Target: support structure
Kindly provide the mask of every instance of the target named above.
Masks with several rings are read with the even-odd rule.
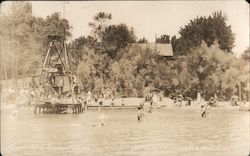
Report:
[[[40,97],[44,97],[41,103],[35,106],[35,113],[42,113],[40,112],[49,113],[62,113],[70,107],[73,111],[73,113],[78,113],[82,112],[82,105],[77,100],[78,91],[77,93],[74,88],[79,86],[77,82],[76,77],[73,73],[69,59],[69,56],[66,49],[65,36],[65,27],[64,30],[64,38],[59,35],[50,35],[51,41],[45,57],[43,63],[40,75],[40,82],[41,86],[39,91]]]

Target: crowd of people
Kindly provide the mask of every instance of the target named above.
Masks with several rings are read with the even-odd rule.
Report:
[[[13,103],[13,99],[18,102],[19,105],[24,105],[29,106],[33,105],[34,101],[42,97],[47,96],[46,98],[52,100],[52,93],[46,93],[45,91],[41,91],[29,89],[21,89],[17,91],[13,89],[2,89],[1,94],[1,101],[7,103]],[[93,93],[89,90],[86,94],[82,93],[78,94],[74,97],[77,103],[81,103],[85,111],[87,111],[90,104],[93,103],[98,105],[98,109],[100,112],[103,108],[104,102],[105,99],[109,99],[110,103],[110,107],[116,106],[115,99],[120,97],[121,101],[120,105],[123,106],[125,105],[124,97],[118,96],[113,92],[109,92],[101,91],[97,93]],[[219,99],[215,93],[213,97],[210,97],[208,101],[205,101],[200,92],[197,93],[197,98],[194,100],[188,97],[183,98],[182,94],[176,94],[173,98],[174,106],[179,107],[185,106],[189,106],[193,105],[194,101],[196,101],[195,103],[201,107],[201,117],[206,117],[208,111],[212,107],[217,107]],[[145,105],[149,105],[148,113],[152,113],[155,104],[163,99],[158,93],[149,93],[145,95],[143,99],[138,106],[137,110],[137,120],[140,121],[145,111]],[[230,102],[232,106],[239,106],[240,104],[239,99],[236,95],[231,97]],[[71,99],[71,93],[69,93],[63,98]],[[244,100],[240,103],[244,104]]]

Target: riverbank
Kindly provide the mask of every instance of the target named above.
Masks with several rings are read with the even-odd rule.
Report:
[[[196,101],[192,101],[190,106],[187,106],[187,101],[182,101],[181,105],[179,106],[177,106],[173,99],[168,98],[164,98],[160,101],[157,101],[153,103],[153,108],[156,109],[200,109],[201,105]],[[125,108],[138,108],[136,107],[140,105],[140,103],[144,102],[144,99],[142,98],[128,97],[130,98],[120,98],[114,99],[113,104],[113,108],[122,108],[123,105],[124,107]],[[241,107],[248,108],[249,108],[249,102],[243,106],[232,106],[230,102],[231,101],[218,101],[215,107],[212,108],[217,109],[240,109]],[[14,104],[1,103],[1,110],[6,110],[6,109],[10,110],[13,109],[17,109],[20,107]],[[106,109],[110,108],[112,101],[111,99],[104,99],[103,102],[103,106]],[[99,105],[98,103],[92,100],[88,104],[89,107],[98,107]],[[149,107],[150,104],[147,102],[145,104],[146,109],[148,107]],[[27,106],[19,106],[22,107],[29,107]],[[206,101],[202,104],[207,103],[207,101]]]
[[[203,104],[200,104],[196,101],[192,101],[190,106],[187,106],[187,101],[182,101],[181,105],[179,107],[173,100],[169,98],[164,98],[160,101],[157,101],[153,103],[153,109],[159,110],[170,109],[188,109],[186,110],[195,109],[201,109],[201,105],[202,105],[208,102],[209,101],[204,101]],[[122,107],[123,105],[125,109],[128,108],[136,109],[144,100],[143,98],[137,98],[131,97],[129,98],[119,98],[114,100],[113,102],[114,104],[112,108],[124,108]],[[249,102],[245,105],[243,107],[243,104],[239,106],[232,106],[230,102],[231,101],[218,101],[213,109],[223,109],[242,110],[247,111],[245,110],[250,110],[249,106]],[[112,101],[111,99],[104,99],[103,102],[103,109],[109,109],[111,105]],[[88,105],[88,106],[93,107],[97,107],[99,106],[97,102],[91,101]],[[145,104],[145,109],[149,109],[151,103],[147,102]]]

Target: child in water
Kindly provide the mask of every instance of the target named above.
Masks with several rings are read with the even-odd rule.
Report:
[[[142,105],[138,106],[137,119],[139,122],[141,120],[142,114],[142,106],[140,106]]]
[[[201,108],[202,108],[202,112],[201,116],[202,118],[206,117],[207,113],[207,107],[204,105],[202,105]]]
[[[204,117],[202,118],[206,117],[206,107],[205,106],[201,106],[202,110],[201,117]]]
[[[143,111],[143,107],[144,103],[143,102],[139,104],[141,105],[138,106],[137,116],[137,120],[140,121],[142,117],[143,114],[144,116]]]

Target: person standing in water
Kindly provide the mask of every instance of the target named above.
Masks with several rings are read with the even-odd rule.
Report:
[[[114,105],[114,96],[112,94],[111,101],[111,107],[115,106]]]
[[[150,107],[148,113],[152,113],[153,105],[153,101],[150,101]]]
[[[207,106],[203,105],[200,107],[202,108],[202,112],[201,116],[202,118],[206,117],[206,107]]]
[[[138,105],[137,117],[137,121],[140,121],[142,117],[143,113],[143,103],[144,102],[140,103],[139,107]]]
[[[152,113],[153,106],[153,102],[154,103],[156,99],[155,94],[154,94],[150,96],[152,97],[148,99],[150,100],[149,101],[150,107],[148,113]]]
[[[200,107],[202,108],[202,112],[201,117],[203,118],[207,116],[209,108],[210,109],[212,108],[208,105],[210,104],[204,104]]]
[[[179,93],[177,97],[177,106],[180,107],[182,106],[182,102],[183,98],[182,94]]]

